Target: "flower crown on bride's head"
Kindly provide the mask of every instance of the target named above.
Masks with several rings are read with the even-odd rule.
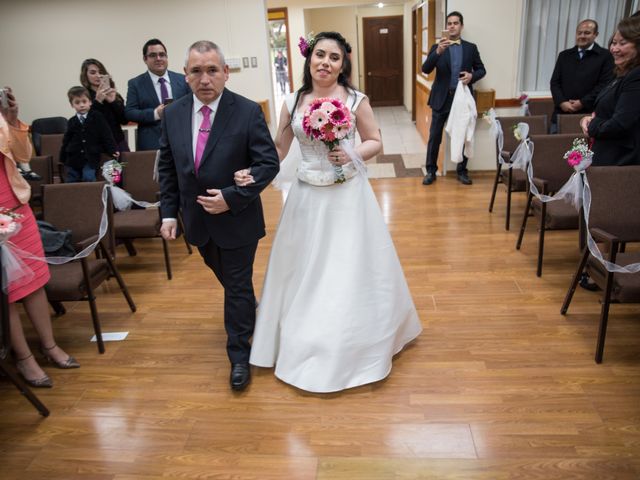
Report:
[[[313,32],[309,32],[306,37],[300,37],[298,45],[301,55],[306,58],[313,50],[316,40],[313,34]]]

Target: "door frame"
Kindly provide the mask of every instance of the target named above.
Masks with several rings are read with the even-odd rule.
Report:
[[[290,39],[289,32],[288,15],[288,11],[287,7],[278,7],[276,8],[269,8],[267,11],[267,22],[274,20],[278,20],[283,19],[285,25],[286,31],[287,68],[289,83],[288,81],[289,88],[289,92],[293,92],[291,57]],[[270,68],[273,68],[273,63],[270,58]]]

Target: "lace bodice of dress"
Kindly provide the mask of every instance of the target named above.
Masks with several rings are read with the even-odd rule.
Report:
[[[328,148],[324,143],[307,137],[302,127],[302,123],[304,111],[298,110],[292,114],[292,126],[294,134],[299,143],[302,155],[296,176],[301,180],[307,183],[318,186],[327,186],[335,184],[335,171],[332,165],[327,158]],[[355,141],[356,116],[354,112],[365,94],[358,92],[350,95],[347,102],[347,106],[351,112],[351,122],[352,126],[345,140],[354,146]],[[351,162],[342,167],[345,178],[348,179],[357,174],[357,170]]]

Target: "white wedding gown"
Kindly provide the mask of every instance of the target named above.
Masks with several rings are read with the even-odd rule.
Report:
[[[350,177],[344,184],[333,184],[334,172],[327,158],[327,147],[306,137],[301,126],[302,114],[294,113],[292,126],[302,152],[297,174],[283,209],[271,252],[258,311],[250,363],[262,367],[275,367],[275,375],[284,382],[310,392],[333,392],[381,380],[390,373],[393,355],[421,333],[421,325],[391,238],[368,180],[349,164],[345,169],[345,176]],[[348,100],[348,105],[354,112],[364,94],[359,93]],[[349,134],[349,141],[354,144],[355,130]],[[291,111],[293,100],[288,97],[287,104]]]

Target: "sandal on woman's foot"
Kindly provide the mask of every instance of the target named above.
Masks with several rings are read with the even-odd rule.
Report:
[[[41,345],[41,352],[45,359],[56,367],[62,369],[80,368],[80,364],[77,361],[73,356],[69,355],[66,361],[62,362],[57,361],[47,353],[49,351],[57,347],[57,343],[52,346],[47,348]]]
[[[53,385],[51,378],[45,373],[43,377],[36,379],[31,379],[26,376],[25,368],[23,362],[34,356],[31,354],[26,357],[16,360],[16,368],[18,372],[27,384],[32,387],[37,388],[51,388]]]

